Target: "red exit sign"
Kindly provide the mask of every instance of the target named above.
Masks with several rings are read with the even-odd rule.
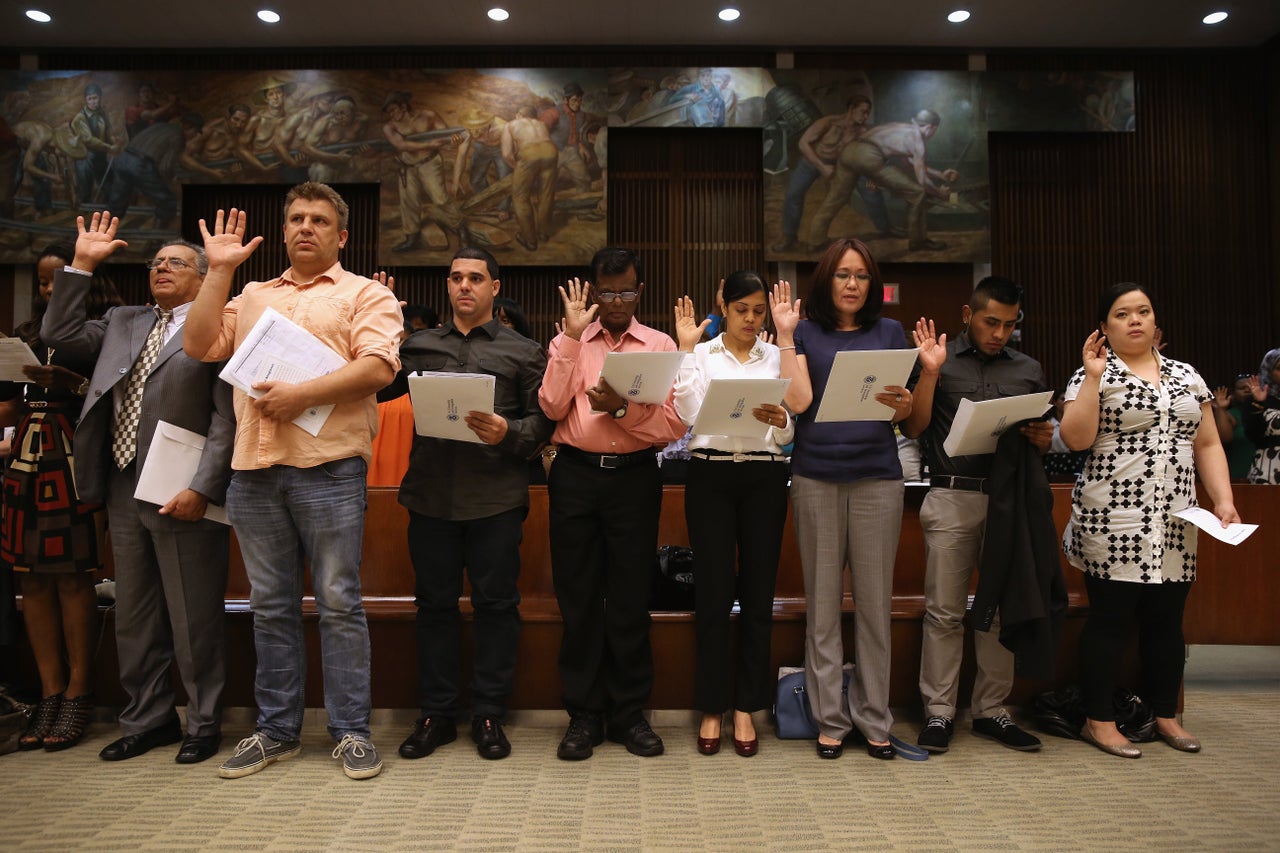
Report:
[[[899,292],[899,284],[883,284],[884,302],[885,305],[900,305]]]

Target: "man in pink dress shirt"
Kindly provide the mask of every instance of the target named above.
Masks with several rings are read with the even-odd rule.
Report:
[[[548,477],[550,541],[554,582],[564,626],[559,662],[564,702],[572,720],[556,754],[563,760],[586,760],[606,736],[640,757],[661,755],[664,745],[641,714],[653,686],[653,666],[649,632],[649,591],[657,538],[662,490],[655,449],[684,435],[685,427],[675,411],[672,393],[661,406],[627,401],[600,377],[606,353],[676,351],[670,336],[639,323],[634,316],[643,287],[639,257],[628,249],[604,248],[595,255],[590,268],[595,285],[573,279],[560,289],[564,304],[563,332],[550,344],[548,365],[538,398],[545,413],[558,424],[551,440],[560,447]]]

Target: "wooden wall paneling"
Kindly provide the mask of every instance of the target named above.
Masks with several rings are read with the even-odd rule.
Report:
[[[1116,281],[1133,280],[1150,287],[1170,356],[1193,364],[1213,386],[1254,365],[1274,342],[1280,311],[1269,239],[1273,233],[1267,184],[1258,165],[1268,161],[1266,115],[1257,105],[1256,86],[1265,71],[1260,52],[1147,55],[991,55],[989,69],[1038,71],[1134,69],[1137,94],[1137,130],[1130,134],[992,134],[990,142],[993,195],[993,270],[1022,282],[1028,288],[1027,351],[1042,361],[1051,383],[1061,385],[1078,366],[1080,345],[1095,325],[1097,294]]]

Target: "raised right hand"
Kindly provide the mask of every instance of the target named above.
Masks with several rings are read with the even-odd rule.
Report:
[[[254,236],[247,245],[243,242],[247,221],[247,212],[233,208],[224,216],[224,210],[219,209],[216,215],[213,232],[210,232],[204,219],[198,220],[210,269],[219,267],[234,269],[248,259],[263,240],[262,236]]]
[[[710,324],[710,318],[705,319],[699,324],[696,316],[694,304],[691,298],[687,295],[678,299],[674,308],[677,341],[680,350],[687,352],[693,352],[696,346],[701,340],[706,329]]]
[[[118,249],[126,247],[128,242],[115,238],[120,222],[119,217],[112,217],[109,211],[94,212],[87,226],[83,216],[77,216],[78,237],[75,244],[74,257],[71,267],[88,272],[93,272],[99,264]]]
[[[600,306],[593,303],[588,306],[591,286],[589,282],[582,282],[576,277],[567,281],[565,286],[558,287],[564,307],[563,324],[563,334],[576,340],[580,340],[582,332],[594,320]]]
[[[1267,399],[1267,386],[1259,382],[1258,377],[1255,374],[1247,379],[1247,384],[1253,400],[1260,403]]]
[[[773,291],[769,295],[769,302],[779,345],[790,345],[800,318],[801,299],[791,302],[792,288],[790,282],[782,280],[774,285]]]
[[[1214,392],[1214,405],[1221,410],[1226,410],[1230,405],[1230,390],[1225,386],[1218,386]]]
[[[1082,351],[1082,360],[1086,376],[1096,379],[1100,379],[1105,367],[1107,356],[1107,348],[1105,344],[1105,336],[1099,331],[1094,331],[1086,341]]]

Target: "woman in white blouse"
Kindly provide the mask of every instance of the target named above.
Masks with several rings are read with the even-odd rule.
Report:
[[[1175,717],[1184,664],[1183,609],[1195,575],[1196,529],[1172,514],[1195,504],[1197,474],[1222,525],[1241,521],[1233,504],[1227,464],[1209,405],[1213,395],[1192,366],[1163,357],[1154,346],[1155,316],[1150,297],[1139,285],[1126,282],[1103,292],[1098,307],[1099,330],[1090,335],[1083,348],[1083,365],[1068,382],[1059,432],[1069,449],[1091,451],[1073,492],[1071,516],[1062,540],[1070,563],[1083,571],[1091,609],[1079,640],[1080,678],[1086,721],[1080,736],[1109,754],[1137,759],[1142,753],[1116,728],[1113,701],[1115,670],[1132,622],[1137,621],[1143,685],[1140,694],[1154,706],[1158,734],[1173,748],[1194,753],[1200,746]]]
[[[792,441],[793,423],[781,405],[761,404],[750,412],[756,420],[771,427],[762,439],[695,434],[689,443],[690,459],[686,488],[686,520],[696,568],[696,667],[695,704],[703,713],[698,739],[699,752],[710,755],[720,750],[722,716],[730,705],[729,675],[733,671],[733,736],[735,752],[743,756],[755,755],[759,747],[751,713],[769,706],[777,684],[769,669],[773,597],[787,507],[788,470],[781,446]],[[692,301],[686,296],[674,307],[679,348],[688,353],[675,385],[675,407],[684,422],[693,425],[712,379],[780,377],[779,349],[759,338],[769,314],[765,281],[755,272],[739,270],[726,278],[723,288],[723,331],[709,342],[699,343],[709,320],[698,323]],[[737,659],[730,661],[729,619],[736,593],[740,608]]]

